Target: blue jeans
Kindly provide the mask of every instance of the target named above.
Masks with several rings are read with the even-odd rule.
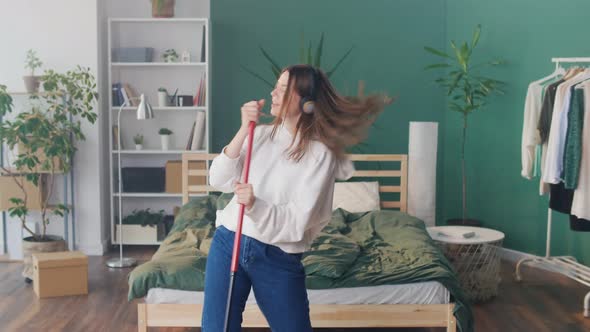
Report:
[[[252,287],[258,306],[265,317],[272,331],[283,332],[295,331],[300,332],[312,331],[309,315],[309,304],[305,284],[305,274],[301,259],[302,254],[288,254],[276,246],[266,244],[242,234],[238,270],[235,277],[229,326],[229,332],[241,331],[242,315],[246,301]],[[202,332],[223,332],[226,304],[229,285],[230,269],[235,232],[229,230],[223,226],[219,226],[215,232],[207,259],[205,278],[205,294],[202,321]]]

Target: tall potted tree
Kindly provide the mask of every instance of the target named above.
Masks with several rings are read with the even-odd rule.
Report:
[[[65,242],[61,237],[47,234],[47,226],[52,215],[62,217],[70,210],[62,203],[52,201],[53,187],[56,176],[70,171],[72,160],[77,149],[76,142],[86,139],[81,129],[82,122],[95,123],[97,116],[93,109],[98,96],[96,89],[96,81],[88,68],[78,67],[63,74],[48,69],[40,78],[44,91],[38,94],[31,94],[29,107],[0,124],[0,142],[5,145],[12,151],[19,150],[1,167],[4,175],[10,177],[18,189],[10,199],[9,215],[19,219],[23,227],[31,236],[23,239],[24,265],[23,275],[29,282],[32,277],[31,254],[35,252],[66,250]],[[12,99],[5,86],[0,84],[0,116],[4,116],[13,111]],[[36,232],[26,225],[31,211],[31,201],[38,198],[40,217],[37,221],[41,226],[41,232]],[[30,197],[31,185],[38,188],[39,198]]]
[[[473,52],[478,44],[481,33],[481,25],[477,25],[473,34],[471,43],[464,42],[458,47],[455,41],[451,41],[452,54],[430,47],[425,47],[426,51],[441,58],[443,62],[436,63],[426,67],[426,69],[437,69],[445,71],[442,76],[434,81],[447,91],[448,107],[451,111],[460,112],[463,121],[461,147],[462,201],[462,218],[448,219],[447,224],[457,224],[479,226],[480,222],[476,220],[467,218],[466,190],[467,186],[465,159],[465,146],[467,138],[468,116],[473,112],[481,109],[488,104],[489,98],[494,94],[503,94],[504,82],[484,76],[479,72],[484,68],[497,66],[505,63],[505,61],[498,59],[472,65]]]

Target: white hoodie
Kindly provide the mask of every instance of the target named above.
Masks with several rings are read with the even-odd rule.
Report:
[[[273,139],[271,139],[272,125],[258,125],[255,130],[248,182],[253,186],[255,201],[250,210],[246,209],[242,226],[242,233],[265,243],[275,245],[289,253],[300,253],[307,250],[316,236],[330,220],[332,212],[332,204],[335,179],[345,180],[351,177],[355,169],[350,160],[338,160],[330,150],[320,141],[313,141],[302,159],[298,162],[288,159],[288,149],[293,135],[285,128],[281,126]],[[241,149],[240,156],[232,159],[225,154],[225,149],[213,160],[209,174],[210,185],[223,192],[233,192],[234,182],[242,180],[241,175],[246,154],[247,138]],[[234,232],[237,228],[239,205],[235,195],[224,209],[217,211],[216,226],[222,225]]]

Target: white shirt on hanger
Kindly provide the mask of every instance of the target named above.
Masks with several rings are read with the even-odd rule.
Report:
[[[523,126],[521,146],[521,161],[522,165],[521,174],[524,178],[531,179],[533,175],[533,167],[535,159],[535,149],[538,144],[540,144],[540,136],[537,128],[542,102],[542,94],[544,87],[536,82],[533,82],[529,84],[525,101],[525,106]]]
[[[575,85],[585,80],[590,79],[590,70],[587,69],[558,86],[556,94],[551,123],[551,128],[547,145],[547,151],[542,173],[542,182],[547,183],[556,184],[562,181],[561,175],[563,168],[563,160],[568,121],[567,117],[569,110],[571,95],[570,88]]]
[[[571,214],[579,218],[590,220],[590,81],[583,82],[584,96],[584,112],[582,136],[582,150],[579,173],[578,184],[574,194],[571,210]]]

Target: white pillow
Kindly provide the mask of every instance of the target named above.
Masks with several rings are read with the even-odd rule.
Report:
[[[336,182],[335,184],[333,200],[333,210],[340,208],[353,213],[380,210],[379,183],[375,181],[376,182]]]

